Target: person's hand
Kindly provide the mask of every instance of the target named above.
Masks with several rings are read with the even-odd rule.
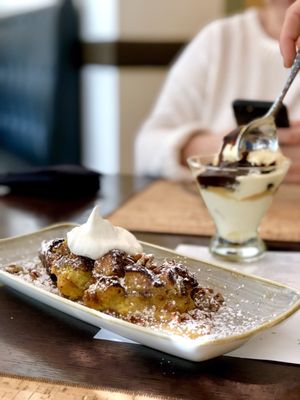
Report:
[[[186,159],[193,155],[203,154],[207,154],[207,155],[215,153],[220,151],[222,144],[223,139],[223,135],[218,134],[208,131],[199,130],[194,132],[190,137],[181,150],[181,164],[185,166],[187,165]]]
[[[286,128],[278,128],[277,130],[280,146],[289,146],[300,145],[300,120],[296,121],[290,122],[290,127]],[[299,155],[299,160],[300,158],[300,153]]]
[[[281,30],[280,39],[280,47],[281,53],[283,57],[285,67],[290,67],[295,59],[296,53],[296,49],[300,47],[300,0],[296,0],[287,10],[285,16],[284,22]]]
[[[291,122],[291,126],[288,128],[279,128],[277,131],[279,139],[279,144],[282,151],[284,155],[290,159],[292,163],[287,175],[284,181],[291,183],[300,183],[300,121]]]

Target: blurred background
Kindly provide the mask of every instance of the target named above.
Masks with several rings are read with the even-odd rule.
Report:
[[[251,6],[259,6],[263,1],[237,0],[211,0],[207,2],[194,0],[1,0],[0,5],[0,172],[19,171],[31,166],[42,166],[66,163],[77,164],[108,174],[133,172],[133,144],[138,129],[150,111],[166,76],[169,66],[189,40],[208,22]]]

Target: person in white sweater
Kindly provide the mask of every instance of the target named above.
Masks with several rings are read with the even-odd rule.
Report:
[[[204,153],[208,154],[218,151],[221,147],[223,136],[236,127],[232,106],[234,99],[245,99],[273,101],[279,94],[287,78],[288,70],[284,68],[278,41],[285,11],[292,1],[282,0],[267,0],[264,9],[248,9],[243,13],[212,22],[201,31],[186,48],[171,69],[158,100],[151,114],[142,127],[136,139],[135,148],[135,165],[137,174],[164,177],[179,180],[191,178],[191,174],[186,165],[186,159],[189,155]],[[278,129],[281,147],[285,155],[292,159],[293,163],[287,180],[300,182],[300,74],[296,78],[285,99],[290,119],[290,128]]]

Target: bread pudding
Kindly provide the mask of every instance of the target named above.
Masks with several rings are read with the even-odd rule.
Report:
[[[216,312],[224,301],[221,293],[214,294],[212,289],[201,287],[193,276],[184,265],[173,260],[156,261],[153,256],[142,253],[131,255],[121,250],[115,249],[111,250],[97,260],[93,260],[87,257],[77,256],[70,251],[65,239],[56,239],[41,243],[40,259],[60,293],[65,297],[80,301],[87,306],[125,319],[134,322],[146,314],[152,319],[168,321],[197,309],[209,312]]]

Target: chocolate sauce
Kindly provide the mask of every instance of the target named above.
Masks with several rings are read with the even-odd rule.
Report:
[[[229,189],[234,190],[239,183],[236,179],[237,175],[242,175],[237,173],[237,171],[226,171],[228,170],[220,171],[207,170],[197,176],[197,180],[200,186],[204,188],[206,188],[210,186],[217,187],[225,187]]]
[[[247,174],[240,171],[234,170],[237,167],[241,166],[246,167],[250,166],[250,164],[247,160],[247,154],[243,155],[242,160],[232,163],[228,162],[223,159],[223,154],[224,150],[227,145],[234,145],[240,132],[240,126],[232,131],[223,138],[223,144],[221,150],[219,154],[217,167],[226,168],[233,168],[232,171],[226,170],[206,170],[197,176],[197,180],[201,187],[205,188],[209,186],[220,187],[225,187],[232,190],[239,184],[236,178],[238,175]]]
[[[247,175],[248,171],[246,168],[250,168],[254,166],[247,160],[249,152],[248,151],[242,152],[242,158],[237,161],[231,162],[224,160],[223,155],[224,150],[227,145],[235,145],[239,134],[242,127],[237,127],[223,138],[223,144],[221,150],[219,154],[217,167],[222,168],[217,170],[209,169],[206,170],[197,176],[197,180],[200,186],[204,188],[209,186],[218,187],[225,187],[228,189],[233,190],[239,185],[239,181],[236,179],[238,176]],[[245,170],[239,169],[237,168],[245,168]],[[264,173],[272,172],[268,170]]]
[[[238,127],[232,131],[223,138],[223,144],[221,150],[219,154],[218,162],[218,166],[225,168],[249,167],[251,167],[251,165],[247,160],[247,159],[249,152],[243,152],[241,160],[234,162],[229,162],[224,160],[223,157],[223,153],[226,146],[229,145],[233,146],[235,145],[241,129],[241,127]]]

